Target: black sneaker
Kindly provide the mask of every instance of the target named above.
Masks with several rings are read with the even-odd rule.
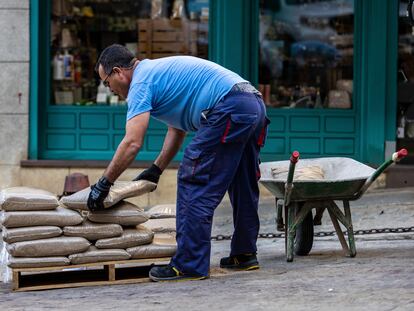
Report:
[[[174,267],[170,265],[165,265],[167,266],[158,266],[152,267],[149,273],[149,278],[153,281],[170,281],[191,280],[202,280],[208,278],[205,276],[195,276],[182,274],[179,270]]]
[[[246,271],[260,269],[259,264],[257,259],[256,254],[240,254],[242,255],[237,255],[233,256],[225,257],[220,260],[220,267],[223,268],[240,270],[244,270]]]

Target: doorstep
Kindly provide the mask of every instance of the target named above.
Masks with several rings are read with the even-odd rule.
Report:
[[[396,164],[387,169],[386,174],[386,188],[393,188],[410,187],[414,187],[414,165]]]

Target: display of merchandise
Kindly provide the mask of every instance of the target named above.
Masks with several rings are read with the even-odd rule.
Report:
[[[91,106],[96,105],[123,106],[127,103],[102,85],[99,77],[95,70],[95,65],[101,51],[110,44],[116,43],[124,45],[139,59],[150,58],[157,58],[174,55],[191,55],[207,58],[208,48],[208,0],[185,1],[181,0],[119,0],[115,1],[101,0],[55,0],[51,2],[52,7],[50,36],[51,52],[51,72],[52,104],[63,105]],[[154,33],[154,37],[149,37],[148,33]],[[190,11],[192,18],[190,22]],[[155,45],[151,43],[157,41]]]

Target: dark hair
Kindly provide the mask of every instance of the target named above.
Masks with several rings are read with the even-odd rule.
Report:
[[[102,65],[103,69],[106,74],[109,74],[113,67],[117,67],[126,68],[130,67],[134,64],[132,62],[135,57],[133,53],[129,51],[126,47],[118,44],[114,44],[105,48],[100,55],[98,60],[95,66],[95,70],[98,74],[99,65]]]

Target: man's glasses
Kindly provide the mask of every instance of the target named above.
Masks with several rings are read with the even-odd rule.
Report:
[[[114,66],[109,73],[103,81],[103,85],[106,87],[109,87],[110,85],[109,81],[108,80],[108,79],[113,72]],[[135,63],[138,60],[135,58],[133,58],[130,63],[130,66],[123,68],[120,69],[125,69],[125,70],[133,68]]]
[[[108,80],[109,76],[112,74],[113,70],[113,68],[112,68],[108,75],[106,77],[103,81],[103,85],[106,87],[109,87],[110,85],[109,81]]]

